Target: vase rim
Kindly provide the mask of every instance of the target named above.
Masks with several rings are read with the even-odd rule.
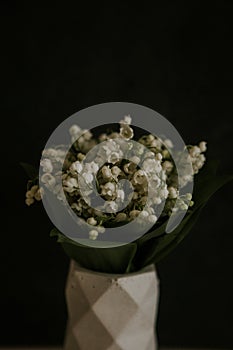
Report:
[[[115,278],[124,278],[138,276],[144,274],[154,273],[156,276],[157,277],[156,269],[154,264],[151,264],[135,272],[125,273],[108,273],[96,271],[85,268],[80,265],[74,260],[72,258],[71,262],[71,266],[73,269],[74,270],[85,273],[93,275],[98,276],[106,277],[114,279]]]

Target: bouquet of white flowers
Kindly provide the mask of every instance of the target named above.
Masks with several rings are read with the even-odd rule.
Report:
[[[71,141],[71,145],[67,153],[62,146],[45,149],[42,154],[40,179],[31,166],[22,163],[31,177],[26,191],[26,204],[30,205],[39,200],[49,192],[62,204],[68,203],[73,213],[84,222],[88,228],[88,235],[83,242],[96,241],[87,246],[79,241],[70,239],[56,229],[52,230],[52,235],[57,235],[59,241],[69,256],[83,266],[94,270],[119,273],[136,271],[149,264],[156,263],[172,250],[185,236],[191,228],[207,200],[218,188],[232,178],[227,176],[216,177],[213,162],[201,170],[205,162],[206,142],[202,141],[197,145],[186,145],[186,152],[193,171],[183,169],[182,176],[178,176],[177,167],[172,155],[173,145],[170,139],[163,140],[149,133],[145,134],[131,126],[131,116],[125,116],[119,125],[100,133],[83,130],[77,125],[73,125],[69,130]],[[107,228],[118,227],[119,235],[125,225],[134,222],[133,231],[141,232],[126,244],[105,249],[98,242],[107,240]],[[187,212],[181,224],[170,233],[165,232],[165,228],[170,217],[182,211]],[[183,191],[198,173],[193,198],[191,193]],[[182,167],[182,155],[180,155],[180,164]]]

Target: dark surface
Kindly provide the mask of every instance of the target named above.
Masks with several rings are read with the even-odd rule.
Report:
[[[2,158],[1,185],[0,189],[2,221],[0,274],[1,278],[0,299],[1,320],[0,333],[0,345],[21,344],[57,344],[62,342],[66,318],[65,304],[63,292],[68,265],[68,259],[59,246],[48,236],[52,225],[40,205],[28,208],[24,204],[24,195],[27,178],[19,164],[20,160],[38,164],[40,152],[53,129],[68,116],[81,109],[97,103],[113,101],[126,101],[145,105],[159,112],[172,122],[188,144],[207,139],[209,148],[208,156],[220,159],[222,171],[232,172],[232,114],[233,79],[232,56],[232,1],[161,2],[153,7],[111,3],[96,7],[88,3],[85,9],[77,1],[76,6],[54,7],[41,7],[35,2],[32,7],[22,2],[1,2],[2,82],[4,93],[1,122]],[[161,345],[177,346],[233,348],[233,273],[232,184],[229,184],[212,198],[189,237],[158,267],[161,283],[161,299],[158,328]]]

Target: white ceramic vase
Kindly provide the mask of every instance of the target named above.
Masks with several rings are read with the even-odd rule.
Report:
[[[66,298],[68,310],[68,322],[64,350],[153,350],[157,349],[157,341],[155,331],[155,323],[156,319],[159,294],[159,283],[156,271],[153,265],[149,266],[145,269],[135,273],[118,275],[94,272],[80,267],[72,260],[66,286]]]

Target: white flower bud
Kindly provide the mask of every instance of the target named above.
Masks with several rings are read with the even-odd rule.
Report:
[[[112,174],[115,178],[119,176],[121,172],[121,170],[118,166],[114,166],[111,168],[111,172]]]
[[[154,197],[153,199],[153,203],[159,205],[157,204],[161,204],[162,201],[160,197]]]
[[[106,212],[111,213],[113,213],[117,211],[118,209],[118,205],[113,201],[106,201],[104,205]]]
[[[106,196],[107,196],[108,199],[112,199],[112,197],[116,196],[116,187],[115,183],[109,182],[104,185],[101,185],[102,191],[101,190],[101,195]]]
[[[92,240],[96,240],[96,239],[98,236],[98,231],[96,230],[91,230],[89,233],[89,238]]]
[[[95,217],[91,217],[87,219],[87,223],[90,225],[91,225],[95,226],[97,223],[97,221],[93,218]]]
[[[46,186],[51,188],[52,187],[56,184],[56,180],[54,176],[53,177],[50,173],[46,173],[42,175],[41,178],[41,182],[45,184]]]
[[[199,147],[201,151],[201,152],[205,152],[207,149],[207,145],[206,147],[207,143],[204,141],[203,141],[199,143]]]
[[[133,129],[132,128],[127,125],[129,124],[122,124],[122,127],[120,129],[120,135],[127,140],[132,139],[134,135]]]
[[[177,198],[178,194],[177,188],[176,190],[174,187],[170,187],[168,188],[169,194],[169,198],[173,199]]]
[[[131,119],[130,115],[126,115],[126,117],[125,115],[123,120],[120,120],[119,124],[120,122],[120,125],[125,124],[126,124],[130,125],[132,121],[132,117]]]
[[[197,146],[192,146],[189,150],[189,152],[191,156],[191,157],[195,158],[196,157],[201,153],[201,149]]]
[[[149,207],[146,209],[149,214],[154,214],[155,212],[153,207]]]
[[[81,129],[78,125],[74,125],[70,127],[69,132],[71,136],[76,136],[79,132],[80,134]]]
[[[48,148],[50,149],[44,149],[42,152],[42,156],[45,157],[56,157],[57,155],[57,150],[52,148]]]
[[[125,195],[124,191],[122,189],[118,189],[116,195],[116,199],[122,202],[124,201]]]
[[[159,173],[162,169],[160,162],[160,161],[157,160],[153,158],[154,159],[148,158],[143,162],[143,170],[147,173],[145,174],[154,173]]]
[[[144,205],[147,203],[147,196],[143,196],[140,200],[140,202],[143,206]]]
[[[61,149],[57,149],[57,155],[58,157],[62,157],[66,155],[66,151],[65,151]]]
[[[93,135],[92,134],[88,129],[87,131],[83,131],[83,135],[82,133],[83,138],[87,141],[91,139]]]
[[[34,203],[34,199],[32,198],[26,198],[25,203],[29,206]]]
[[[144,219],[148,217],[149,215],[149,214],[146,210],[142,210],[139,216],[140,216],[140,218]]]
[[[129,214],[129,215],[131,219],[135,219],[140,213],[140,211],[138,210],[132,210]]]
[[[165,161],[162,165],[162,168],[168,173],[170,173],[173,169],[173,163],[169,161]]]
[[[160,198],[165,199],[168,197],[169,193],[167,187],[164,187],[160,189],[159,192]]]
[[[47,158],[44,159],[40,161],[40,165],[42,166],[43,170],[43,172],[48,173],[52,173],[53,169],[53,166],[51,160]]]
[[[104,233],[105,232],[105,228],[102,226],[98,226],[94,228],[100,233]]]
[[[81,161],[85,159],[85,155],[82,153],[78,153],[77,158],[80,162]]]
[[[166,147],[169,148],[173,148],[173,144],[171,140],[169,139],[165,139],[163,142]]]
[[[121,157],[121,155],[117,152],[111,152],[108,157],[107,159],[108,163],[110,163],[114,164],[118,162]]]
[[[182,202],[180,205],[180,209],[183,210],[187,210],[188,209],[188,205],[186,203]]]
[[[157,217],[156,216],[152,214],[153,215],[149,215],[148,217],[148,221],[153,224],[155,224],[157,220]]]
[[[155,157],[156,159],[157,160],[161,161],[163,157],[161,153],[157,153]]]
[[[88,172],[84,172],[82,175],[85,180],[86,183],[88,184],[92,183],[93,179],[93,175],[92,174]]]
[[[124,117],[124,122],[127,124],[131,124],[132,120],[133,119],[129,116],[131,115],[127,115],[125,116]]]
[[[81,173],[81,172],[83,168],[82,164],[78,161],[77,161],[73,163],[72,163],[70,167],[70,169],[71,173],[75,174],[76,173]]]
[[[99,169],[99,165],[95,162],[93,161],[89,163],[85,163],[84,167],[85,171],[86,172],[93,173],[97,173],[98,169]]]
[[[31,191],[34,196],[37,191],[38,191],[39,187],[38,185],[33,185],[30,190]]]
[[[140,195],[136,192],[133,192],[133,200],[137,200],[139,196]]]
[[[164,159],[169,158],[170,158],[170,154],[168,150],[167,149],[162,151],[163,158],[166,158]]]
[[[150,134],[149,134],[147,138],[148,142],[150,143],[155,139],[154,135]]]
[[[34,195],[31,190],[30,190],[26,192],[26,198],[30,199],[34,197]]]
[[[40,201],[42,198],[44,194],[44,192],[43,188],[39,188],[35,194],[34,197],[37,201]]]
[[[107,134],[104,133],[99,136],[99,141],[102,142],[107,140],[108,138]]]
[[[155,156],[154,152],[150,151],[148,152],[146,152],[144,156],[144,158],[154,158]]]
[[[125,213],[121,212],[122,213],[118,213],[116,216],[115,221],[118,222],[126,221],[127,219],[127,215]]]
[[[77,179],[72,177],[69,177],[65,180],[63,180],[63,186],[65,191],[71,193],[75,191],[78,187],[78,183]]]
[[[156,175],[152,175],[154,176],[151,176],[150,181],[151,186],[153,186],[153,188],[157,188],[159,187],[161,183],[161,179]]]
[[[137,146],[137,153],[138,155],[142,155],[144,152],[144,146],[143,146],[138,143]]]
[[[103,166],[103,169],[102,167],[101,171],[103,175],[103,179],[110,179],[112,177],[112,173],[108,166]]]
[[[160,149],[161,147],[161,141],[157,139],[156,139],[152,140],[152,141],[150,145],[151,147]]]
[[[192,194],[191,193],[187,193],[186,192],[185,197],[188,201],[191,201],[192,197]]]
[[[76,137],[75,142],[77,140],[78,141],[78,145],[81,146],[85,143],[85,141],[84,136],[81,136],[77,138]]]
[[[144,171],[140,169],[141,170],[136,171],[133,176],[133,183],[135,184],[139,184],[139,185],[143,184],[147,182],[146,176]]]

